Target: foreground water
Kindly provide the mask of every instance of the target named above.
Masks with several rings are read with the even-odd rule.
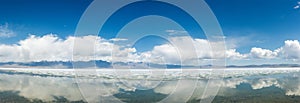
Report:
[[[203,70],[197,70],[191,69],[187,71],[177,70],[167,70],[163,72],[156,70],[155,71],[147,70],[116,71],[114,70],[92,70],[86,69],[82,70],[62,69],[0,69],[0,103],[41,103],[45,102],[70,103],[99,102],[127,102],[131,103],[154,102],[182,102],[199,103],[201,100],[218,103],[238,103],[236,102],[251,103],[255,102],[264,103],[296,103],[300,102],[300,69],[296,68],[259,68],[255,69],[251,68],[235,69],[226,69],[218,74],[212,75],[211,73],[216,71],[201,69]]]

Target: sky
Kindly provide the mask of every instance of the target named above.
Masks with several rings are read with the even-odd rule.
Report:
[[[100,37],[93,36],[77,37],[74,36],[78,22],[85,11],[93,1],[89,0],[6,0],[0,2],[0,62],[60,61],[67,61],[72,59],[73,42],[76,38],[82,41],[82,50],[78,50],[82,56],[81,61],[87,61],[94,57],[97,59],[108,61],[129,62],[146,62],[175,64],[186,63],[182,65],[194,65],[195,60],[200,60],[201,64],[209,64],[211,57],[211,48],[206,46],[214,42],[208,41],[204,32],[200,29],[194,29],[198,26],[184,16],[184,13],[174,12],[170,9],[158,9],[156,13],[176,18],[184,23],[184,27],[173,21],[157,15],[147,16],[134,20],[121,29],[117,38],[110,38],[110,32],[116,32],[116,28],[126,20],[123,16],[143,15],[151,6],[143,5],[143,8],[137,9],[138,13],[123,12],[113,20],[111,25],[107,26],[106,36]],[[208,5],[215,15],[223,31],[226,45],[226,53],[227,65],[278,64],[299,64],[300,54],[300,46],[299,42],[300,38],[300,31],[299,27],[300,23],[300,1],[296,0],[204,0]],[[179,45],[191,42],[196,46],[195,50],[189,50],[189,48],[182,52],[186,57],[180,57],[174,46],[174,42]],[[89,47],[83,45],[93,39],[97,40],[96,45],[96,54],[83,50]],[[138,40],[133,37],[139,37],[142,35],[149,35]],[[112,61],[111,51],[114,51],[115,59]],[[186,29],[192,30],[191,34],[188,33]],[[161,35],[167,37],[166,39],[156,35]],[[128,8],[129,11],[137,8]],[[197,35],[192,38],[188,35]],[[198,56],[192,55],[194,51]],[[165,8],[167,5],[159,5]]]

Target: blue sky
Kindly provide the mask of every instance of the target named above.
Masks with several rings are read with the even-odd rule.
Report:
[[[217,0],[219,1],[213,0],[206,0],[217,17],[221,25],[225,35],[229,37],[246,37],[250,38],[250,42],[239,49],[241,52],[245,52],[249,51],[249,47],[253,47],[254,46],[272,49],[275,49],[282,45],[284,40],[291,39],[295,39],[299,40],[300,38],[299,34],[300,34],[299,24],[300,22],[300,9],[293,9],[297,4],[297,0],[262,0]],[[255,42],[259,40],[261,42]]]
[[[5,0],[0,2],[0,22],[3,26],[6,22],[8,24],[10,29],[14,31],[18,35],[14,37],[7,39],[1,39],[1,43],[14,43],[22,39],[24,39],[29,35],[27,34],[42,35],[53,33],[57,34],[61,37],[64,37],[68,35],[73,35],[76,28],[77,23],[81,16],[84,11],[92,1],[90,0],[33,0]]]
[[[255,47],[273,51],[283,46],[287,40],[300,40],[300,31],[299,27],[300,23],[300,16],[299,1],[295,0],[214,0],[205,0],[216,16],[223,30],[227,43],[235,45],[231,49],[236,49],[236,52],[243,54],[247,54]],[[66,39],[74,34],[78,22],[81,16],[92,1],[90,0],[25,0],[27,1],[19,0],[6,0],[0,2],[0,20],[1,28],[10,31],[12,35],[8,37],[0,36],[0,44],[16,44],[21,40],[27,39],[29,34],[39,36],[47,35],[51,33],[56,34],[59,38]],[[135,28],[143,26],[138,20],[128,25],[125,29],[120,32],[128,37],[142,33],[155,34],[169,34],[168,30],[175,30],[180,35],[185,35],[184,29],[170,21],[157,17],[154,19],[144,18],[145,22],[141,23],[146,24],[144,28],[137,29]],[[144,52],[153,49],[155,45],[160,45],[166,43],[163,39],[151,37],[138,42],[135,46],[138,52]],[[243,64],[245,60],[235,60],[233,64]],[[283,63],[287,61],[280,59],[270,63]],[[190,25],[190,29],[194,27],[190,21],[186,21],[186,25]],[[160,9],[162,13],[169,12],[172,10],[166,9]],[[141,15],[145,9],[147,11],[147,6],[140,10]],[[198,37],[204,39],[205,39],[204,34]],[[187,18],[177,18],[184,21]],[[148,41],[152,42],[146,45],[144,44]],[[170,17],[176,14],[169,13]],[[202,30],[197,30],[196,32],[202,32]],[[120,16],[119,20],[124,20]]]

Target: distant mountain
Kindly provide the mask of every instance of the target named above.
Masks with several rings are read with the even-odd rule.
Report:
[[[109,68],[111,67],[111,63],[106,61],[98,60],[94,61],[82,62],[74,62],[74,64],[73,66],[73,62],[69,61],[49,61],[33,62],[22,63],[20,62],[8,62],[0,63],[0,67],[56,67],[73,68],[74,65],[75,66],[79,68],[83,68],[87,66],[88,63],[90,65],[92,62],[93,64],[91,65],[96,65],[96,67],[101,68]]]
[[[167,69],[186,68],[210,68],[213,66],[212,65],[192,66],[185,65],[167,64],[156,64],[152,63],[134,62],[115,62],[113,63],[105,61],[99,60],[95,60],[97,61],[85,61],[87,62],[82,61],[78,62],[64,61],[51,61],[31,62],[26,63],[16,62],[8,62],[0,63],[0,67],[19,68],[26,68],[26,67],[30,68],[34,67],[41,68],[74,68],[72,67],[81,68],[88,68],[88,66],[95,66],[98,68],[112,68],[113,66],[121,68],[133,68],[137,69],[150,68],[163,68]],[[234,65],[226,66],[228,68],[271,68],[290,67],[300,67],[300,65],[298,64],[264,64],[262,65],[252,65],[238,66]]]
[[[298,64],[263,64],[261,65],[252,65],[238,66],[232,65],[226,67],[228,68],[274,68],[289,67],[300,67],[300,65]]]
[[[94,65],[98,68],[112,68],[113,66],[113,65],[117,67],[117,66],[122,67],[127,67],[139,69],[147,68],[151,67],[152,68],[166,68],[170,69],[179,68],[191,68],[194,66],[186,66],[167,64],[166,65],[160,64],[147,63],[139,62],[116,62],[112,64],[113,63],[105,61],[99,60],[95,60],[97,61],[86,61],[88,62],[82,61],[78,62],[64,61],[49,61],[31,62],[24,63],[22,62],[8,62],[0,63],[0,67],[9,67],[16,68],[20,67],[24,68],[28,67],[28,68],[32,67],[43,68],[74,68],[72,67],[81,68],[88,68],[88,66],[94,66]]]

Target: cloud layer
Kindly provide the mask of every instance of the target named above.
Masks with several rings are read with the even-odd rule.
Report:
[[[125,41],[128,39],[119,38],[108,40],[95,36],[90,36],[76,37],[70,36],[65,39],[60,38],[53,34],[50,34],[39,37],[39,36],[30,35],[27,39],[21,40],[16,44],[7,45],[5,44],[0,44],[0,62],[21,62],[44,61],[70,61],[74,58],[73,53],[77,61],[101,60],[117,62],[145,62],[156,63],[179,64],[184,63],[182,64],[191,65],[196,64],[200,61],[201,62],[212,59],[217,58],[222,58],[222,54],[221,51],[217,51],[213,52],[210,46],[222,46],[222,43],[214,42],[210,42],[205,39],[197,39],[191,38],[187,36],[178,36],[167,38],[171,42],[165,44],[154,46],[152,50],[144,52],[139,52],[134,48],[121,45],[117,45],[112,42]],[[295,60],[300,59],[300,44],[298,40],[286,40],[283,46],[275,50],[270,50],[262,48],[253,47],[249,53],[244,54],[240,53],[233,48],[230,48],[225,51],[226,58],[231,60],[252,59],[274,59],[274,58]],[[76,48],[74,48],[74,41],[76,42],[75,44]]]
[[[51,34],[40,37],[31,35],[27,39],[19,41],[17,44],[7,45],[0,45],[0,61],[5,62],[21,62],[44,61],[71,61],[74,53],[74,55],[80,57],[78,60],[81,61],[87,61],[96,59],[99,60],[103,60],[110,61],[111,57],[111,52],[115,49],[115,55],[120,58],[129,56],[130,58],[130,53],[137,51],[133,48],[126,48],[121,50],[120,46],[115,45],[108,40],[103,39],[99,37],[93,36],[75,37],[71,36],[66,38],[67,39],[62,39],[55,35]],[[74,42],[75,41],[80,43],[77,43],[78,48],[73,48]],[[95,47],[95,53],[93,48]],[[91,44],[95,44],[94,46]]]
[[[207,40],[201,39],[193,39],[189,37],[184,36],[180,37],[173,37],[168,39],[175,44],[168,44],[158,45],[152,48],[154,50],[138,53],[135,48],[126,47],[122,45],[117,45],[112,42],[121,41],[127,40],[125,39],[115,39],[107,40],[100,37],[94,36],[90,36],[76,37],[70,36],[65,39],[60,38],[52,33],[47,35],[41,36],[30,35],[27,39],[21,40],[16,44],[7,45],[5,44],[0,44],[0,61],[5,62],[29,62],[36,61],[34,62],[43,61],[71,61],[75,56],[77,61],[102,60],[108,61],[119,62],[141,62],[162,63],[179,64],[183,61],[188,62],[199,59],[207,59],[212,58],[212,54],[211,50],[209,46],[210,44]],[[193,44],[191,45],[185,45],[187,44]]]
[[[244,59],[272,59],[276,58],[277,59],[292,60],[296,60],[300,59],[300,44],[298,40],[287,40],[283,43],[285,44],[279,48],[275,49],[276,50],[272,50],[261,48],[255,47],[251,48],[250,52],[245,54],[241,54],[235,50],[227,50],[227,58]]]

